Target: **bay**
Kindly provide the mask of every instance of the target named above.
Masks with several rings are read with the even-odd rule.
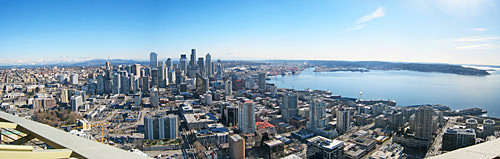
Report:
[[[303,90],[308,88],[318,90],[330,90],[333,95],[340,95],[344,97],[362,98],[367,100],[372,99],[385,99],[395,100],[398,106],[404,106],[424,104],[437,104],[446,105],[453,109],[460,109],[478,107],[488,111],[488,116],[496,117],[500,117],[500,70],[490,71],[491,75],[485,76],[469,76],[441,73],[433,73],[409,71],[398,71],[392,70],[388,71],[374,70],[367,72],[313,72],[314,68],[309,68],[296,75],[282,76],[273,76],[268,82],[273,83],[280,88],[291,88],[299,90]],[[359,95],[362,91],[362,96]]]

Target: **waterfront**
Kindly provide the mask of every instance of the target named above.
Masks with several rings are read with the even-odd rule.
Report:
[[[286,76],[277,76],[273,77],[267,82],[276,84],[280,88],[292,88],[302,90],[307,88],[325,90],[329,90],[335,95],[341,95],[344,97],[352,97],[359,98],[362,91],[361,99],[386,99],[395,100],[398,106],[403,106],[423,104],[440,104],[449,106],[452,109],[459,109],[475,107],[479,107],[488,111],[488,116],[500,117],[500,71],[492,71],[490,76],[468,76],[440,73],[429,73],[409,71],[386,71],[370,70],[370,72],[313,72],[314,68],[309,68],[296,75]]]

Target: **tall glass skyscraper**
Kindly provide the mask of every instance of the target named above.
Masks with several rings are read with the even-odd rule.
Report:
[[[158,54],[154,52],[151,52],[150,55],[150,67],[152,68],[156,68],[158,65],[158,60],[157,58]]]

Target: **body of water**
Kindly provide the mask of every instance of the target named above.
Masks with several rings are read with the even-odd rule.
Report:
[[[493,75],[485,76],[468,76],[440,73],[431,73],[408,71],[386,71],[370,70],[370,72],[313,72],[314,68],[310,68],[303,71],[297,75],[271,77],[269,83],[273,83],[280,88],[292,88],[302,90],[309,88],[323,90],[330,90],[333,95],[340,95],[344,97],[350,97],[359,98],[362,91],[362,99],[386,99],[395,100],[398,106],[403,106],[425,104],[440,104],[449,106],[452,109],[459,109],[475,107],[483,108],[488,111],[488,116],[500,117],[500,70],[489,72]]]

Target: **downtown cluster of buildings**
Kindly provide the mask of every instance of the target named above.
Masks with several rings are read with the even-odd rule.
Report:
[[[265,81],[273,76],[293,74],[312,66],[305,64],[274,64],[243,62],[212,61],[211,55],[207,53],[204,57],[198,57],[196,50],[192,49],[189,58],[183,53],[177,61],[169,58],[164,61],[158,59],[158,53],[150,53],[149,63],[143,64],[115,65],[108,61],[104,66],[92,67],[77,67],[0,70],[1,89],[1,110],[36,119],[35,113],[40,111],[59,110],[70,110],[82,116],[86,125],[93,125],[76,133],[91,139],[105,139],[108,143],[124,149],[138,149],[152,156],[160,158],[354,158],[388,159],[387,158],[423,157],[468,146],[495,138],[495,120],[468,116],[444,116],[445,112],[451,111],[445,106],[396,107],[394,101],[376,100],[365,100],[334,95],[328,91],[283,89]],[[78,123],[69,130],[80,129]],[[419,149],[415,152],[407,150]]]

